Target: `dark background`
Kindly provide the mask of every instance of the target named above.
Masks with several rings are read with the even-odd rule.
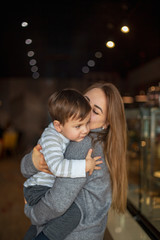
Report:
[[[15,1],[10,3],[6,2],[1,6],[0,23],[1,27],[0,48],[0,126],[4,129],[9,125],[14,126],[21,136],[21,140],[19,146],[23,145],[22,149],[32,148],[39,137],[41,132],[48,123],[49,119],[47,108],[47,101],[49,96],[56,90],[61,88],[70,87],[76,88],[82,91],[91,84],[98,81],[106,81],[111,82],[117,86],[122,96],[127,95],[134,97],[142,91],[146,94],[150,86],[159,84],[160,80],[160,26],[159,1],[143,0],[136,0],[132,1],[122,0],[113,1],[95,0],[48,1],[43,2],[37,1],[18,3]],[[37,62],[39,77],[34,79],[29,62],[32,58],[28,57],[27,53],[31,50],[35,52],[34,58]],[[90,59],[95,61],[95,67],[89,67],[89,73],[83,73],[82,68],[87,65]],[[131,28],[128,34],[121,33],[120,28],[125,22]],[[116,48],[110,49],[105,46],[106,40],[114,40]],[[94,54],[98,51],[102,53],[102,58],[96,58]],[[25,29],[20,25],[23,21],[27,21],[28,25]],[[25,44],[25,40],[29,38],[33,40],[29,46]]]
[[[95,60],[95,66],[90,69],[90,73],[99,72],[103,72],[118,75],[123,85],[124,94],[127,90],[125,84],[129,72],[134,69],[141,66],[158,57],[160,53],[160,17],[158,3],[160,1],[145,0],[147,1],[140,0],[128,1],[122,0],[118,1],[90,0],[75,1],[48,1],[42,2],[38,1],[34,1],[27,3],[5,3],[1,8],[1,62],[0,79],[15,77],[16,78],[32,77],[27,53],[30,49],[36,52],[34,57],[37,61],[38,70],[41,78],[50,78],[57,77],[62,81],[67,78],[83,79],[82,67],[86,65],[89,59]],[[125,21],[130,27],[130,33],[126,34],[121,33],[120,28]],[[109,38],[114,40],[116,45],[114,49],[108,49],[104,44]],[[100,59],[95,59],[95,51],[101,51],[104,56]],[[24,43],[27,38],[31,38],[33,42],[30,46]],[[25,28],[21,27],[22,21],[26,21],[30,24]]]

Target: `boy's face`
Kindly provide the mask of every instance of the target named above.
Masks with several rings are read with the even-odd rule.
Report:
[[[89,113],[87,117],[83,120],[78,119],[74,119],[70,118],[64,125],[61,125],[61,134],[70,140],[73,141],[79,142],[84,139],[85,136],[89,133],[90,129],[90,120],[91,114]]]

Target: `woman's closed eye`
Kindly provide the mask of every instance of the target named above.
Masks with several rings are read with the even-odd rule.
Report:
[[[96,113],[94,114],[99,115],[99,113],[93,109],[93,113]]]

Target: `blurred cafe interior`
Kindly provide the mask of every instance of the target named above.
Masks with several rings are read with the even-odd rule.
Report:
[[[1,48],[0,71],[0,182],[1,186],[0,209],[0,239],[7,240],[12,236],[12,240],[21,240],[30,225],[30,221],[24,214],[24,205],[22,187],[24,179],[20,171],[20,162],[23,156],[35,146],[44,128],[48,125],[49,119],[47,108],[48,97],[55,91],[67,87],[71,87],[82,91],[94,82],[100,81],[111,82],[117,86],[123,98],[127,122],[128,146],[127,150],[128,190],[127,213],[123,216],[119,216],[110,211],[104,239],[117,240],[160,239],[160,27],[159,0],[137,0],[133,1],[125,0],[109,1],[105,0],[65,1],[42,2],[36,1],[26,2],[20,5],[15,3],[1,5],[1,31],[0,44]]]

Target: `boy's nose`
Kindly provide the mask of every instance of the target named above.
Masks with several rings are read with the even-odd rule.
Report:
[[[83,133],[87,133],[88,132],[88,128],[89,127],[85,126],[83,128]]]

